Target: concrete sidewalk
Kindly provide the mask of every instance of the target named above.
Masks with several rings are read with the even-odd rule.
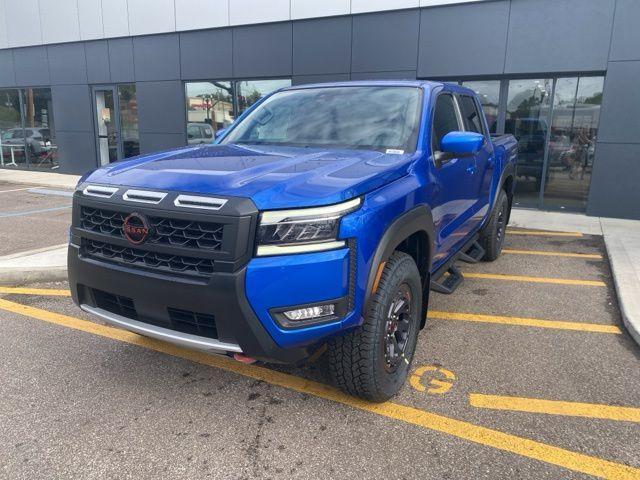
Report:
[[[57,188],[74,189],[81,176],[48,172],[28,171],[18,170],[0,169],[0,181],[12,183],[21,184],[44,186]]]

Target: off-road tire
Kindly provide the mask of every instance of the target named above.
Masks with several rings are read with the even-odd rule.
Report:
[[[479,242],[481,247],[486,251],[482,261],[494,261],[500,256],[505,239],[507,223],[509,216],[509,202],[505,191],[501,190],[498,196],[496,204],[488,223],[480,234]]]
[[[386,263],[376,290],[372,297],[364,322],[361,326],[344,335],[336,337],[329,342],[327,356],[329,373],[335,385],[346,393],[375,402],[383,402],[395,395],[402,387],[410,370],[420,325],[422,294],[421,278],[413,258],[403,252],[395,252]],[[396,356],[395,370],[391,371],[387,359],[387,340],[389,324],[389,312],[398,296],[404,294],[410,309],[405,317],[409,322],[403,354]]]

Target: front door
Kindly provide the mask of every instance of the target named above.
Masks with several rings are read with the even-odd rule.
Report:
[[[437,95],[432,124],[432,153],[431,164],[434,168],[433,173],[434,180],[432,201],[433,205],[432,212],[438,238],[433,260],[436,267],[458,249],[458,244],[465,240],[472,227],[476,193],[472,193],[477,173],[476,159],[472,156],[448,159],[444,162],[437,162],[434,155],[440,151],[440,144],[445,135],[450,132],[464,130],[462,120],[452,93],[444,92]]]
[[[107,86],[105,87],[94,87],[93,91],[93,95],[95,110],[95,123],[96,141],[99,161],[100,165],[105,165],[123,158],[120,137],[119,117],[117,107],[118,99],[115,86]]]
[[[105,165],[111,162],[139,155],[140,151],[136,89],[135,84],[118,84],[120,85],[93,86],[94,122],[94,126],[96,134],[96,146],[100,165]]]

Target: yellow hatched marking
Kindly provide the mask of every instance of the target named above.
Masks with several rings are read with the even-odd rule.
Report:
[[[479,408],[514,411],[555,415],[571,416],[640,423],[640,408],[613,406],[608,405],[548,400],[532,398],[491,395],[472,393],[469,397],[469,401],[472,406]]]
[[[85,332],[120,341],[238,374],[302,393],[308,394],[392,419],[450,435],[476,443],[587,474],[603,478],[627,480],[640,480],[640,469],[550,445],[411,407],[389,402],[375,404],[349,396],[327,385],[254,365],[247,365],[219,356],[208,355],[201,352],[187,350],[157,340],[146,338],[130,332],[100,325],[68,316],[0,299],[0,309]]]
[[[540,277],[500,274],[474,273],[462,272],[465,278],[487,279],[496,280],[526,282],[567,285],[584,286],[597,286],[602,287],[606,286],[606,283],[599,281],[572,279]]]
[[[69,290],[63,289],[44,289],[30,288],[8,287],[0,287],[0,294],[32,295],[53,296],[61,296],[68,297],[71,295]]]
[[[514,249],[503,249],[502,252],[509,254],[536,255],[544,256],[565,257],[577,258],[594,259],[601,260],[603,255],[595,254],[574,253],[551,251],[528,250]]]
[[[572,237],[581,237],[584,235],[579,232],[556,232],[552,231],[532,230],[521,230],[507,229],[507,233],[515,235],[520,235],[543,236],[549,236]]]
[[[596,324],[567,321],[559,321],[531,318],[475,314],[455,312],[435,311],[429,311],[427,317],[433,319],[476,322],[544,328],[579,331],[596,333],[621,334],[620,328],[614,325],[602,324]]]

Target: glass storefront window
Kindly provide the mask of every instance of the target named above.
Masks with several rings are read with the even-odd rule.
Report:
[[[275,79],[273,80],[241,81],[237,83],[237,92],[238,116],[261,98],[275,90],[286,87],[291,85],[291,79]]]
[[[10,167],[25,166],[36,168],[54,169],[58,168],[57,149],[52,109],[51,90],[47,88],[27,88],[18,90],[0,90],[0,166]]]
[[[548,164],[543,201],[544,206],[563,209],[578,210],[585,210],[592,169],[604,80],[604,77],[573,77],[571,78],[559,78],[556,82],[549,145]]]
[[[50,168],[54,169],[58,168],[58,153],[55,135],[55,130],[53,122],[51,92],[49,88],[39,88],[33,89],[29,88],[24,90],[25,134],[27,146],[27,154],[30,167],[39,168]]]
[[[136,94],[136,89],[134,84],[123,84],[118,86],[118,93],[120,116],[120,133],[122,145],[123,158],[129,158],[140,154],[138,119],[138,114]]]
[[[213,132],[229,126],[235,118],[234,112],[232,82],[193,82],[186,84],[187,132],[188,144],[210,143],[213,138]]]
[[[26,165],[26,149],[25,145],[24,132],[22,128],[22,123],[20,103],[20,94],[18,90],[0,90],[0,166],[11,166]]]
[[[468,81],[462,82],[462,86],[474,90],[478,97],[482,105],[489,129],[490,133],[497,133],[498,129],[499,95],[500,97],[500,80],[489,80],[485,81]]]
[[[505,121],[505,133],[513,134],[518,141],[518,149],[519,155],[517,169],[516,196],[515,201],[516,205],[538,207],[539,194],[542,183],[545,152],[549,123],[550,102],[553,84],[552,79],[524,79],[509,81]]]

